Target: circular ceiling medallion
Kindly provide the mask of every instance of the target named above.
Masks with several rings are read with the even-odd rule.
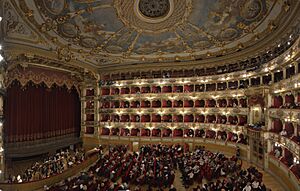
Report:
[[[144,16],[152,18],[157,18],[162,17],[166,15],[167,15],[170,10],[170,1],[168,0],[140,0],[138,6],[139,10]]]
[[[123,22],[126,26],[130,27],[142,32],[159,33],[164,32],[170,30],[186,21],[192,9],[192,0],[138,0],[134,1],[130,0],[117,0],[113,2],[116,9],[119,17]]]

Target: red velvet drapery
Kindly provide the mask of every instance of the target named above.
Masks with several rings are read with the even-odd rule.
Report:
[[[7,97],[5,105],[5,120],[4,127],[5,137],[7,142],[14,142],[27,141],[52,137],[75,133],[79,137],[80,129],[80,100],[77,92],[74,87],[70,90],[64,87],[54,86],[50,89],[43,85],[36,85],[30,82],[24,87],[20,87],[22,86],[16,81],[7,88]]]

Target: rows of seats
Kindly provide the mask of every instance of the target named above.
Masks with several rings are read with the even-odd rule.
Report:
[[[68,169],[73,167],[81,163],[85,160],[85,156],[84,151],[83,149],[70,150],[66,149],[68,150],[62,150],[54,155],[49,156],[43,159],[43,161],[38,161],[32,164],[32,166],[24,170],[24,172],[18,175],[9,175],[8,179],[7,180],[8,183],[20,183],[40,180],[43,179],[62,173]]]
[[[138,152],[129,152],[127,145],[111,146],[106,154],[101,154],[100,158],[95,165],[91,166],[86,172],[82,172],[79,176],[67,179],[49,188],[52,191],[61,191],[66,190],[75,191],[86,190],[90,191],[94,190],[105,191],[130,190],[138,191],[145,190],[167,190],[174,191],[176,189],[173,183],[176,176],[181,172],[182,176],[182,184],[188,187],[197,184],[201,184],[203,178],[206,182],[219,181],[227,175],[231,177],[238,175],[249,178],[242,184],[237,180],[232,179],[232,185],[236,185],[245,186],[254,179],[261,185],[262,175],[253,166],[245,171],[241,169],[241,164],[236,157],[227,158],[220,152],[215,153],[208,151],[202,147],[198,148],[194,151],[189,151],[188,146],[172,145],[159,145],[143,145]],[[234,190],[234,186],[232,189],[226,189],[229,191]],[[210,191],[214,189],[206,189]]]
[[[262,175],[255,167],[251,166],[245,170],[240,170],[236,172],[235,172],[228,176],[223,178],[223,179],[215,181],[211,181],[203,185],[202,187],[200,186],[193,188],[193,191],[213,191],[217,190],[224,191],[245,190],[245,191],[249,190],[260,191],[266,191],[267,189],[265,185],[262,180]]]

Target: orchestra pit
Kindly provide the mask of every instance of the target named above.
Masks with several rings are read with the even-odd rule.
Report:
[[[300,191],[300,0],[0,0],[0,191],[239,191]]]

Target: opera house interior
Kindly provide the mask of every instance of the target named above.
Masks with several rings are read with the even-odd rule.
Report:
[[[300,0],[0,0],[0,191],[120,191],[292,191],[300,191]]]

